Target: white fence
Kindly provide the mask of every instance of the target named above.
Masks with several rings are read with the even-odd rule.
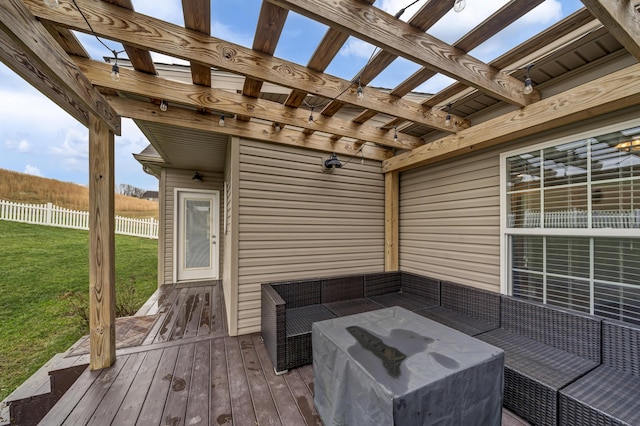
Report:
[[[640,209],[635,209],[631,210],[593,210],[591,214],[592,228],[640,228]],[[567,210],[553,211],[544,211],[545,228],[587,228],[588,224],[588,213],[586,210],[572,209]],[[516,225],[516,214],[510,213],[508,219],[508,227],[537,228],[541,227],[541,212],[538,210],[524,210],[521,224]]]
[[[12,221],[60,227],[89,230],[89,212],[72,210],[55,206],[51,203],[43,204],[23,204],[0,200],[0,220]],[[115,233],[120,234],[141,237],[156,239],[158,238],[158,221],[154,218],[146,218],[140,219],[115,216]]]

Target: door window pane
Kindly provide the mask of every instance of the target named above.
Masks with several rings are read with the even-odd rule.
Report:
[[[211,237],[211,206],[208,200],[187,199],[184,204],[185,212],[185,228],[184,237],[185,257],[184,264],[187,269],[196,268],[209,268],[211,265]]]

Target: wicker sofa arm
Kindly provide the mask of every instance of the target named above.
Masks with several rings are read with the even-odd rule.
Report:
[[[276,371],[282,371],[286,370],[286,304],[284,300],[270,284],[263,284],[261,288],[261,331],[262,337]]]

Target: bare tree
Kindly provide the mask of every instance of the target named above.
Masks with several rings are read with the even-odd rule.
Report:
[[[122,194],[123,195],[135,197],[140,198],[142,198],[145,192],[146,192],[144,189],[136,187],[132,185],[128,184],[119,184],[116,189],[116,193]]]

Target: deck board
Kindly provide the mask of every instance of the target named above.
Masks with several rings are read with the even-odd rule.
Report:
[[[163,424],[175,425],[184,424],[191,382],[192,370],[194,366],[194,360],[195,344],[187,344],[180,346],[179,352],[169,390],[162,417]]]
[[[137,373],[134,380],[135,384],[130,387],[123,399],[123,401],[112,423],[112,424],[124,426],[135,425],[137,419],[140,413],[163,352],[162,350],[151,350],[143,353],[145,357],[144,361]]]
[[[192,308],[190,311],[186,323],[183,338],[197,337],[197,335],[203,308],[203,300],[206,287],[203,286],[196,288],[193,295]]]
[[[103,425],[112,421],[119,409],[135,377],[143,362],[145,357],[145,353],[140,353],[129,356],[126,364],[121,372],[113,382],[113,383],[93,414],[89,423],[91,425]]]
[[[220,338],[211,341],[211,386],[210,413],[211,424],[216,424],[221,425],[226,424],[230,424],[232,419],[231,398],[229,390],[229,384],[225,343],[224,338]]]
[[[241,350],[243,363],[250,390],[254,408],[257,418],[258,424],[275,425],[282,425],[261,364],[255,349],[251,336],[245,335],[238,338]]]
[[[210,384],[211,374],[210,364],[211,356],[211,345],[209,341],[195,343],[193,369],[189,391],[189,395],[185,419],[185,425],[206,425],[210,424],[209,419]]]
[[[289,390],[285,379],[280,375],[276,375],[267,351],[260,337],[256,335],[252,337],[257,354],[269,388],[269,391],[273,399],[283,425],[301,425],[305,423],[303,418],[300,412],[297,408],[295,399]]]
[[[164,407],[175,368],[176,361],[179,351],[179,346],[174,346],[163,350],[162,356],[159,362],[148,392],[143,405],[136,424],[143,425],[147,425],[160,424]]]
[[[107,394],[113,383],[118,376],[121,370],[128,362],[130,357],[127,356],[117,359],[111,367],[100,371],[99,377],[94,381],[86,392],[79,401],[76,407],[65,420],[65,424],[74,424],[83,425],[88,423],[95,411]]]
[[[242,362],[237,362],[242,360],[242,356],[238,339],[227,337],[224,338],[229,382],[229,390],[231,402],[233,423],[241,425],[251,425],[256,424],[256,416],[252,406],[251,393],[250,395],[249,386]]]
[[[156,334],[146,339],[144,344],[117,350],[117,361],[112,367],[98,371],[85,371],[76,382],[42,421],[43,425],[59,424],[170,425],[250,425],[263,424],[297,426],[322,424],[314,405],[314,383],[313,368],[309,365],[294,369],[282,375],[276,375],[266,348],[259,334],[230,337],[224,331],[224,314],[222,309],[221,285],[208,285],[174,288],[171,294],[163,293],[159,316],[155,325]],[[527,424],[506,411],[502,420],[504,426],[523,426]],[[185,321],[181,327],[177,317],[180,310]],[[186,331],[182,334],[173,330],[176,325]],[[163,329],[162,337],[154,344]],[[167,340],[173,334],[176,340]]]

